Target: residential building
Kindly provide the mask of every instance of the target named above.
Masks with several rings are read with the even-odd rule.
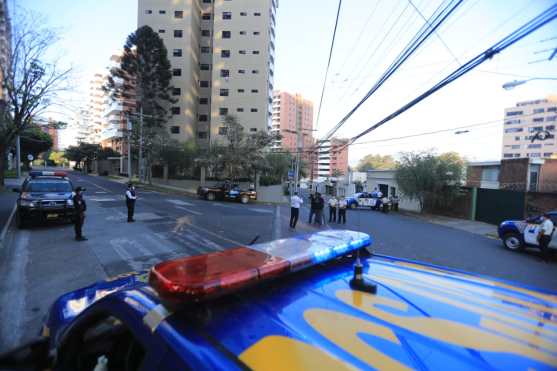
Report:
[[[332,177],[336,177],[347,174],[348,170],[348,148],[349,139],[330,138],[332,139],[324,141],[319,141],[317,146],[314,147],[312,162],[312,180],[316,177],[318,182]]]
[[[201,146],[225,140],[226,132],[222,125],[225,115],[234,115],[248,132],[269,131],[271,124],[271,111],[274,65],[276,0],[176,0],[172,1],[158,0],[139,0],[138,13],[138,27],[148,25],[161,36],[168,50],[173,74],[171,83],[174,88],[173,95],[178,101],[170,107],[173,116],[168,122],[168,128],[172,138],[183,141],[194,137]]]
[[[421,208],[418,201],[407,197],[401,192],[400,192],[398,184],[396,181],[396,170],[392,169],[387,170],[371,170],[367,171],[367,178],[365,188],[366,191],[371,192],[376,188],[382,192],[385,197],[398,197],[399,201],[399,208],[403,210],[415,211],[416,212],[421,212]]]
[[[53,144],[52,149],[53,151],[57,151],[60,149],[59,138],[58,130],[55,125],[55,121],[52,118],[48,119],[48,123],[45,125],[41,125],[40,128],[43,132],[47,134],[51,137]]]
[[[505,109],[502,151],[502,159],[519,158],[549,158],[557,153],[557,137],[555,137],[557,121],[557,96],[550,96],[545,99],[541,99],[521,102],[517,103],[515,107]]]
[[[288,151],[294,154],[298,151],[298,145],[303,156],[301,156],[303,160],[309,163],[309,152],[314,143],[313,132],[313,103],[299,94],[293,94],[282,91],[273,91],[272,120],[272,127],[271,132],[275,134],[280,134],[280,139],[278,139],[271,145],[271,151]],[[297,142],[298,138],[300,141],[299,145]]]
[[[11,47],[11,26],[10,19],[7,6],[7,0],[0,0],[0,66],[9,66],[9,58]],[[0,68],[0,102],[6,99],[5,97],[4,84],[2,83],[4,79],[3,72],[2,73],[3,68]]]

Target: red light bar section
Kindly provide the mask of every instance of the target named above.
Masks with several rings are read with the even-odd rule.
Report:
[[[238,247],[223,251],[197,256],[182,258],[157,264],[151,270],[149,276],[149,283],[159,294],[162,298],[172,302],[199,301],[233,291],[262,279],[273,277],[289,270],[289,262],[281,258],[276,257],[245,247]]]

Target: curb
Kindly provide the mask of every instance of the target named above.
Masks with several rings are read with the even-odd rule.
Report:
[[[4,241],[8,231],[11,224],[17,208],[17,204],[14,204],[14,206],[10,215],[0,234],[0,250],[4,248]]]

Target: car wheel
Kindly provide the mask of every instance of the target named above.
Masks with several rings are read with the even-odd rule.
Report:
[[[247,204],[249,201],[249,197],[244,195],[245,196],[241,196],[240,201],[243,204]]]
[[[16,211],[15,220],[17,229],[23,229],[25,226],[25,224],[19,211]]]
[[[216,198],[215,194],[211,192],[209,193],[208,193],[206,197],[208,201],[209,200],[210,201],[214,201]]]
[[[509,233],[503,236],[503,243],[504,247],[508,249],[513,251],[517,251],[523,249],[523,244],[522,240],[518,234],[514,233]]]
[[[350,206],[351,209],[356,209],[357,208],[357,204],[356,203],[352,203]]]

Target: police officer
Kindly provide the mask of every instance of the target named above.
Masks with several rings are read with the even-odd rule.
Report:
[[[128,220],[127,218],[128,223],[130,222],[134,222],[135,220],[133,219],[134,213],[135,203],[137,198],[135,190],[135,188],[131,182],[129,184],[128,182],[128,187],[125,194],[126,198],[126,203],[128,214]]]
[[[84,198],[83,200],[82,192],[86,190],[78,186],[75,190],[72,198],[75,210],[74,226],[75,232],[75,241],[83,241],[88,240],[82,234],[82,228],[84,221],[85,217],[86,205]]]
[[[346,216],[347,204],[346,199],[342,198],[341,197],[338,201],[338,223],[346,224]]]

